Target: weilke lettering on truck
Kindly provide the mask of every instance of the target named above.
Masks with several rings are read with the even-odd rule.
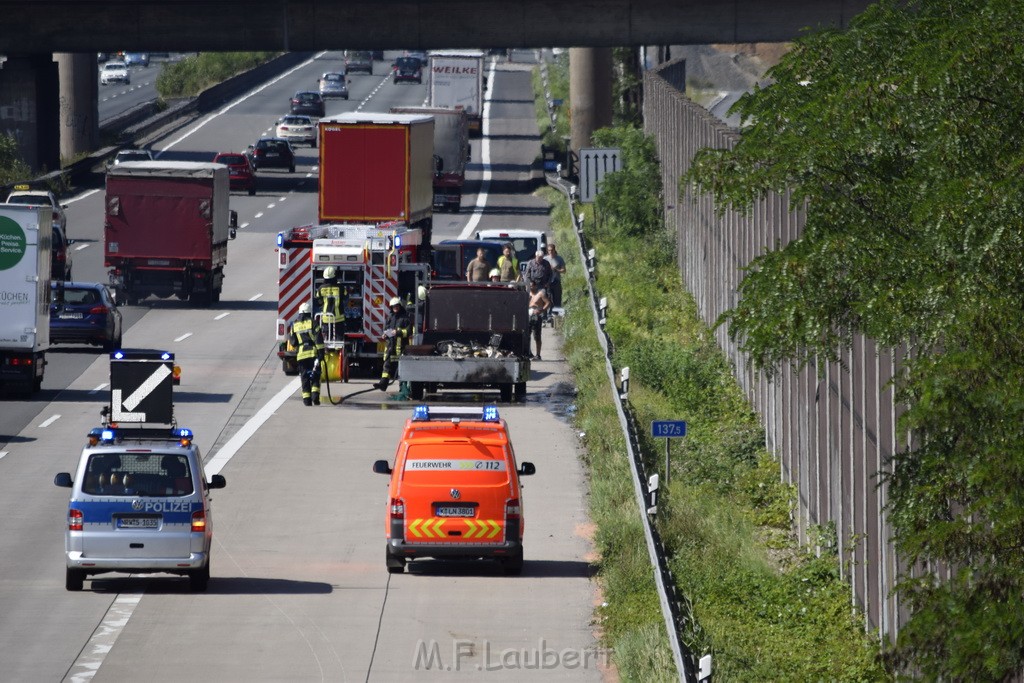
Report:
[[[108,170],[105,209],[105,264],[110,270],[110,282],[120,296],[131,305],[151,295],[166,298],[173,296],[206,307],[220,300],[227,257],[227,244],[234,231],[229,202],[229,172],[226,166],[212,163],[152,161],[120,164]]]

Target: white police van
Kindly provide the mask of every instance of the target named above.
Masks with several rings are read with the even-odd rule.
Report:
[[[166,419],[164,413],[146,413],[145,397],[155,392],[157,403],[169,402],[172,355],[164,353],[152,359],[153,353],[130,354],[120,350],[111,354],[112,406],[102,412],[110,421],[90,431],[73,477],[68,471],[56,474],[54,484],[71,489],[66,528],[66,590],[80,591],[87,576],[111,572],[134,573],[170,573],[189,577],[192,591],[205,591],[210,577],[210,555],[213,528],[210,490],[225,487],[225,478],[217,474],[207,481],[199,448],[194,444],[191,430],[174,426],[145,426],[149,418]],[[132,377],[143,381],[131,388]],[[124,411],[125,402],[136,410]],[[160,395],[163,383],[167,385],[166,393]]]

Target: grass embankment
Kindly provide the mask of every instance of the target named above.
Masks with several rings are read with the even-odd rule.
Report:
[[[615,365],[631,367],[630,403],[640,429],[645,460],[651,472],[663,470],[664,442],[645,437],[646,425],[653,419],[686,419],[688,436],[673,443],[671,486],[661,485],[657,520],[680,591],[690,599],[697,628],[686,636],[696,654],[713,653],[715,681],[868,681],[886,678],[876,659],[877,645],[863,630],[863,616],[851,607],[850,587],[839,578],[839,562],[826,532],[816,554],[798,548],[790,529],[794,490],[780,483],[778,465],[764,449],[763,430],[736,383],[728,363],[700,318],[676,268],[671,243],[664,235],[630,235],[611,215],[596,221],[593,207],[586,207],[588,247],[595,247],[598,255],[598,287],[609,302],[607,329],[616,348]],[[579,384],[577,424],[584,433],[601,582],[607,604],[598,613],[605,642],[624,681],[673,680],[675,676],[634,495],[629,466],[587,300],[586,285],[564,196],[554,190],[542,190],[553,206],[552,227],[569,267],[563,286],[566,311],[564,351]]]
[[[223,53],[209,52],[187,57],[177,62],[167,64],[157,78],[156,91],[163,100],[195,96],[210,86],[220,83],[237,74],[253,68],[268,61],[281,53],[273,52],[227,52]]]

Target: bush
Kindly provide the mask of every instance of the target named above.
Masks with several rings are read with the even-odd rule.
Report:
[[[22,159],[16,139],[11,134],[0,133],[0,185],[8,185],[29,178],[31,174],[31,169]]]
[[[275,52],[227,52],[225,53],[201,53],[166,65],[156,80],[156,89],[162,99],[169,99],[195,96],[210,86],[220,83],[237,74],[248,70],[268,61],[279,54]]]

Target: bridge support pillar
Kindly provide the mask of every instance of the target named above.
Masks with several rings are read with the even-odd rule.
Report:
[[[60,154],[63,159],[71,159],[82,153],[89,152],[99,147],[98,100],[98,65],[96,52],[91,53],[61,53],[53,55],[59,70],[60,136]]]
[[[0,133],[12,136],[17,144],[22,158],[34,172],[56,170],[60,165],[60,142],[57,134],[59,122],[58,69],[51,54],[21,54],[8,54],[6,61],[0,63]]]
[[[591,136],[595,130],[612,125],[612,79],[613,61],[611,48],[570,48],[571,149],[577,154],[581,148],[589,147],[592,143]]]

